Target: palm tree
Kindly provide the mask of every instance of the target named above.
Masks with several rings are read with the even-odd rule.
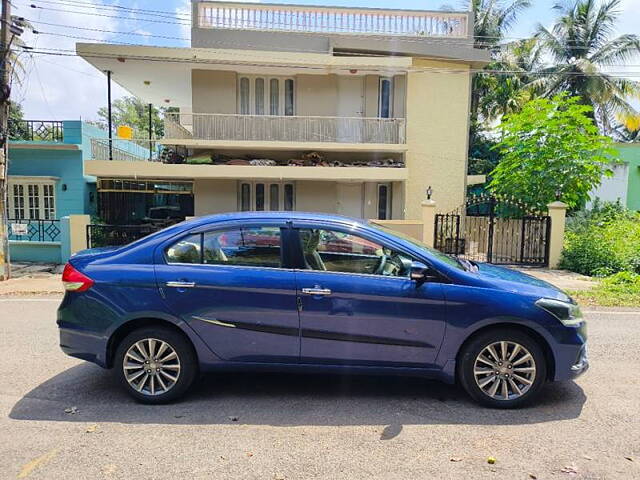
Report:
[[[616,138],[623,142],[640,142],[640,113],[632,112],[634,113],[624,113],[616,115],[616,119],[618,123],[614,128]]]
[[[531,6],[531,0],[466,0],[465,8],[474,14],[474,48],[491,50],[495,61],[499,61],[500,51],[499,45],[503,42],[505,36],[515,23],[519,14]],[[470,137],[470,148],[473,148],[478,127],[478,119],[482,114],[481,109],[487,109],[481,106],[484,97],[491,93],[495,88],[496,79],[492,76],[479,73],[474,75],[472,85],[470,118],[471,122]],[[488,68],[495,68],[493,62]]]
[[[619,8],[621,0],[608,0],[601,4],[596,0],[576,0],[571,4],[557,4],[553,7],[562,14],[550,30],[539,24],[536,35],[546,54],[550,55],[553,65],[540,71],[540,78],[536,80],[535,86],[543,91],[545,96],[551,97],[566,90],[570,95],[581,97],[583,103],[590,105],[594,108],[592,116],[604,133],[610,132],[612,120],[616,114],[634,111],[628,99],[640,92],[640,83],[607,72],[607,68],[619,66],[631,59],[640,52],[640,37],[631,33],[612,38],[616,22],[620,14]]]
[[[484,82],[490,86],[480,100],[479,112],[484,119],[491,121],[496,120],[507,114],[519,111],[526,102],[538,94],[533,87],[534,76],[530,74],[541,68],[541,51],[536,38],[531,39],[519,40],[502,45],[498,54],[498,58],[487,67],[493,72],[485,77]]]

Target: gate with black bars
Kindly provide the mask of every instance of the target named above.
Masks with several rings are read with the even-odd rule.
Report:
[[[454,211],[444,214],[435,214],[434,247],[442,252],[455,255],[465,259],[496,264],[515,265],[548,266],[549,260],[549,246],[551,227],[551,218],[544,213],[536,211],[514,199],[484,195],[469,197],[466,202]]]

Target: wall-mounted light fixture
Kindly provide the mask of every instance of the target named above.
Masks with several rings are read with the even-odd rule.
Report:
[[[427,199],[430,200],[433,192],[433,190],[431,186],[428,186],[428,188],[426,190]]]

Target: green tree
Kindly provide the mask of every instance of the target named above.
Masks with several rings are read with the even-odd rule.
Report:
[[[575,0],[569,4],[558,4],[554,7],[561,15],[550,30],[540,25],[536,34],[545,52],[554,61],[552,66],[542,70],[536,86],[545,92],[546,97],[551,97],[561,92],[567,92],[572,96],[579,96],[584,104],[592,107],[591,115],[596,121],[602,132],[609,133],[612,127],[612,121],[616,113],[634,111],[628,100],[640,92],[640,83],[626,78],[617,77],[606,72],[607,67],[611,67],[625,63],[640,53],[640,36],[626,33],[612,39],[620,13],[619,7],[622,0],[609,0],[601,3],[596,0]]]
[[[591,107],[581,103],[579,97],[568,97],[563,94],[550,99],[540,98],[526,103],[520,112],[506,116],[499,128],[500,140],[496,147],[502,156],[501,161],[491,173],[489,188],[495,194],[515,197],[535,208],[542,209],[557,196],[572,208],[582,207],[589,198],[589,192],[599,185],[603,176],[613,174],[609,167],[616,159],[616,151],[611,146],[612,140],[608,137],[601,135],[590,116]]]
[[[145,139],[149,137],[149,115],[148,104],[146,104],[136,97],[128,96],[112,101],[112,115],[114,134],[116,128],[121,125],[125,125],[134,129],[134,138],[140,138]],[[164,125],[160,114],[166,110],[152,107],[152,138],[159,138],[163,136],[164,132]],[[107,129],[108,125],[108,112],[107,107],[101,107],[97,112],[99,119],[95,124],[101,128]]]
[[[518,15],[531,6],[531,0],[467,0],[465,7],[474,13],[474,48],[489,50],[492,52],[493,61],[486,69],[496,69],[496,62],[500,63],[500,50],[499,46],[508,32],[516,22]],[[479,130],[480,120],[482,113],[483,98],[490,94],[495,87],[496,81],[500,82],[508,77],[504,76],[496,76],[489,74],[476,73],[473,78],[472,82],[470,121],[471,119],[470,148],[474,144],[476,132]]]
[[[13,102],[9,102],[9,113],[8,130],[10,139],[19,140],[28,140],[28,131],[24,122],[22,106],[20,104]]]

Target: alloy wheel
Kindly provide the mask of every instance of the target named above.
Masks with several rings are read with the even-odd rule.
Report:
[[[474,377],[477,385],[484,394],[495,400],[513,400],[525,395],[534,383],[536,375],[536,365],[533,355],[521,344],[511,341],[499,341],[490,344],[483,349],[476,358],[474,364]]]
[[[174,348],[167,342],[153,338],[147,338],[134,342],[125,353],[123,363],[124,376],[129,385],[138,392],[144,395],[155,396],[164,394],[176,385],[180,375],[181,367],[180,360]]]

